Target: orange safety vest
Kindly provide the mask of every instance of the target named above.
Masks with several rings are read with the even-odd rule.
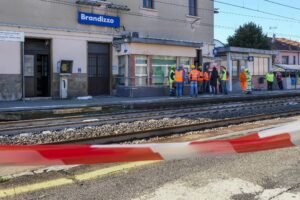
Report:
[[[203,72],[199,71],[199,74],[198,81],[203,81]]]
[[[193,81],[198,81],[200,76],[201,71],[200,73],[197,69],[193,69],[190,73],[190,80]]]
[[[175,82],[183,82],[183,70],[178,71],[177,69],[175,72]]]
[[[246,73],[245,72],[241,72],[239,78],[241,82],[246,82],[247,81],[246,77]]]
[[[208,72],[204,72],[204,78],[202,78],[206,81],[209,81],[210,79]]]

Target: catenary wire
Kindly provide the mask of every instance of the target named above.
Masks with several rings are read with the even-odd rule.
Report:
[[[269,0],[263,0],[265,1],[272,4],[278,5],[289,8],[297,10],[300,10],[300,8],[292,6],[285,4],[284,4],[277,2]]]
[[[127,15],[137,16],[150,18],[155,19],[163,20],[171,22],[178,22],[182,23],[187,24],[187,21],[185,20],[179,19],[175,19],[165,18],[158,16],[146,15],[141,13],[131,12],[126,12],[122,11],[121,13]],[[237,28],[228,26],[212,24],[201,22],[200,24],[204,26],[220,28],[219,29],[235,30]],[[68,1],[64,1],[46,0],[38,0],[41,1],[50,3],[61,4],[71,6],[77,6],[75,7],[79,6],[73,2]],[[294,35],[283,33],[278,33],[277,31],[276,35],[279,35],[291,37],[295,37],[300,38],[300,36],[298,35]],[[104,10],[106,9],[102,8],[101,8],[98,7],[93,9],[97,10]],[[300,23],[300,21],[296,21],[294,20],[296,19],[290,18],[295,21],[293,21],[290,22],[295,22]],[[253,11],[258,12],[263,12],[258,10],[252,9]],[[232,4],[229,5],[235,6],[242,7],[240,6]],[[89,9],[89,6],[81,5],[83,7],[88,7]],[[251,8],[243,7],[241,8],[249,9]],[[205,10],[209,10],[213,11],[214,10],[208,9]],[[213,1],[215,0],[211,0],[209,1]],[[217,1],[215,2],[219,2],[221,1]],[[225,3],[223,2],[222,2],[220,3]],[[280,17],[285,17],[283,16],[282,16]]]
[[[225,5],[239,8],[248,10],[261,13],[265,14],[279,17],[292,20],[294,21],[298,21],[299,22],[300,20],[298,19],[285,16],[280,15],[273,13],[268,12],[260,10],[247,7],[234,4],[224,2],[216,0],[209,0],[220,4],[221,4]]]

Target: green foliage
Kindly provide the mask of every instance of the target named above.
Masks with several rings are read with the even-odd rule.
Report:
[[[9,181],[9,180],[10,179],[6,178],[0,176],[0,183],[3,183]]]
[[[263,49],[269,50],[272,48],[271,47],[270,43],[266,34],[264,34],[261,27],[252,22],[243,25],[238,28],[233,36],[229,36],[227,40],[229,46],[240,47],[248,48]]]

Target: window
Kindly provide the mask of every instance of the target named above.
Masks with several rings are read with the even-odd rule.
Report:
[[[232,63],[232,75],[233,77],[237,77],[238,75],[238,61],[236,60],[235,59]]]
[[[289,56],[282,56],[282,64],[289,64]]]
[[[293,64],[296,65],[296,56],[293,56]]]
[[[183,66],[184,70],[187,72],[191,71],[190,70],[190,58],[186,57],[181,57],[180,60],[179,65],[182,66]]]
[[[154,9],[154,2],[153,1],[155,0],[143,0],[143,7],[145,8]]]
[[[152,84],[155,85],[167,85],[168,79],[169,70],[172,65],[176,66],[176,57],[160,56],[154,56],[152,60]]]
[[[135,85],[138,86],[146,86],[148,82],[147,80],[148,78],[147,66],[148,66],[147,56],[136,56],[135,63]]]
[[[193,16],[197,16],[197,0],[189,0],[189,15]]]
[[[265,75],[268,71],[268,67],[269,63],[268,62],[268,58],[263,58],[255,57],[254,60],[254,62],[250,62],[248,65],[252,75],[257,75],[261,76]]]
[[[125,56],[119,56],[118,59],[119,63],[118,70],[118,77],[117,79],[118,85],[125,85],[125,70],[126,60]]]
[[[254,59],[254,63],[252,75],[259,75],[260,62],[259,64],[259,62],[260,58],[255,57]]]
[[[183,66],[183,68],[185,72],[185,84],[188,84],[188,77],[190,70],[191,72],[190,65],[190,58],[188,57],[181,57],[180,60],[180,66]]]

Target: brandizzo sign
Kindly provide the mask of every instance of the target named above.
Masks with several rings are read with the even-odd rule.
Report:
[[[92,13],[78,12],[78,23],[82,24],[86,24],[93,25],[110,27],[119,28],[120,26],[120,18],[118,17],[104,15],[94,14]]]

